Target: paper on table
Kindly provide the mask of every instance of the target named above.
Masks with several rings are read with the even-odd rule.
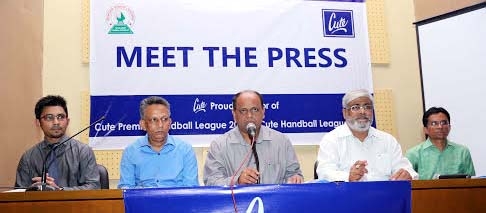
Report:
[[[11,189],[13,190],[2,191],[5,192],[24,192],[27,190],[25,189]]]

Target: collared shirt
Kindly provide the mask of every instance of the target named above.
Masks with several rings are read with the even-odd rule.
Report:
[[[401,147],[393,136],[385,132],[376,129],[372,127],[369,128],[368,135],[363,142],[353,135],[347,124],[343,124],[332,131],[324,135],[321,141],[318,156],[318,167],[316,171],[320,179],[331,181],[349,181],[349,174],[351,166],[358,160],[366,160],[368,164],[366,167],[368,171],[359,181],[380,181],[389,180],[393,174],[402,168],[408,171],[413,179],[417,179],[418,175],[413,169],[409,160],[402,155]]]
[[[123,151],[120,167],[120,179],[118,188],[139,188],[162,187],[198,186],[198,169],[195,154],[191,145],[168,134],[167,141],[159,152],[154,151],[148,141],[148,134],[136,140]]]
[[[203,178],[205,185],[231,185],[232,176],[235,175],[233,182],[236,184],[239,176],[244,168],[249,167],[256,168],[255,160],[251,152],[250,144],[247,143],[237,128],[233,128],[212,142],[209,148],[206,161],[204,167],[204,176]],[[286,183],[288,178],[297,175],[302,176],[299,163],[292,145],[288,137],[281,133],[262,125],[256,141],[256,149],[259,157],[260,177],[260,183],[265,184],[277,184]],[[248,154],[250,158],[243,166],[242,164]],[[235,173],[240,166],[242,166],[237,175]]]
[[[445,149],[441,152],[428,138],[427,140],[407,151],[406,155],[412,164],[414,169],[418,171],[420,178],[424,180],[429,179],[433,179],[435,175],[456,174],[467,174],[471,176],[475,176],[475,171],[472,159],[468,148],[462,145],[454,143],[448,140]]]
[[[94,153],[89,146],[71,138],[70,140],[58,146],[52,153],[56,155],[58,163],[58,170],[59,176],[55,181],[58,186],[64,188],[64,190],[100,189],[99,177],[99,173],[97,169]],[[47,155],[51,149],[48,142],[44,140],[28,150],[23,154],[19,162],[17,169],[15,187],[27,187],[31,186],[33,177],[41,177],[43,165]],[[58,140],[61,142],[69,138],[69,137],[65,135]]]

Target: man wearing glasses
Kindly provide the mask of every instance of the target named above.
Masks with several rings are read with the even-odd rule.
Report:
[[[262,95],[256,91],[246,90],[238,93],[234,96],[232,101],[233,105],[232,113],[234,121],[238,124],[235,127],[213,141],[210,145],[205,163],[203,180],[205,185],[218,185],[253,184],[259,183],[264,184],[299,183],[303,182],[303,177],[297,157],[289,138],[282,133],[271,129],[261,124],[265,115]],[[250,137],[252,130],[255,135]]]
[[[65,133],[70,120],[68,116],[68,111],[66,102],[63,97],[50,95],[40,99],[35,106],[36,123],[42,130],[44,134],[44,140],[28,150],[23,154],[19,162],[17,169],[15,187],[39,187],[41,183],[42,170],[45,159],[47,159],[47,176],[46,180],[47,190],[77,190],[100,189],[99,177],[99,173],[96,166],[96,162],[94,154],[91,148],[87,145],[75,139],[70,139]]]
[[[373,122],[373,98],[367,90],[362,89],[348,92],[344,96],[342,100],[342,112],[346,122],[332,131],[324,135],[321,141],[318,156],[318,166],[316,170],[319,178],[329,181],[373,181],[396,180],[408,180],[417,179],[418,175],[414,170],[409,160],[402,155],[402,150],[396,139],[391,135],[387,133],[376,129],[371,126]]]
[[[443,107],[432,107],[424,113],[422,120],[424,128],[423,128],[427,138],[425,141],[407,151],[406,156],[411,162],[415,170],[419,173],[420,179],[433,179],[438,178],[439,175],[447,175],[462,174],[471,176],[475,176],[475,169],[468,148],[462,145],[454,143],[446,138],[451,130],[450,119],[450,115]]]
[[[140,119],[139,123],[142,129],[148,133],[144,136],[139,138],[123,151],[120,167],[120,180],[117,188],[143,188],[166,187],[199,186],[197,162],[193,149],[191,145],[168,134],[172,123],[171,116],[170,105],[168,101],[162,97],[152,96],[142,100],[140,103]]]

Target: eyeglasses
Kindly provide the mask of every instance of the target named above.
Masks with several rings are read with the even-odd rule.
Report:
[[[440,120],[442,121],[431,121],[429,124],[430,126],[435,127],[444,126],[448,126],[450,125],[449,121],[445,120]]]
[[[151,125],[154,125],[159,124],[160,121],[162,124],[165,124],[169,122],[170,121],[170,117],[164,117],[156,118],[158,117],[153,117],[145,120]]]
[[[357,105],[353,105],[347,108],[348,109],[353,112],[358,112],[362,109],[364,109],[364,111],[372,111],[373,107],[373,105],[369,104],[363,105],[359,105],[355,104]]]
[[[255,114],[253,113],[257,113],[261,110],[258,108],[254,107],[249,109],[244,108],[236,110],[241,114],[244,115],[247,115],[248,113]]]
[[[51,114],[47,114],[41,117],[41,119],[43,119],[45,121],[51,122],[55,120],[56,118],[59,121],[64,121],[67,117],[67,115],[65,114],[61,114],[55,115]]]

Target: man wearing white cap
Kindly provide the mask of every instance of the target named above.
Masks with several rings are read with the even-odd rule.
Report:
[[[418,175],[414,170],[408,159],[403,156],[401,146],[394,137],[387,133],[376,129],[371,126],[373,119],[373,98],[367,90],[362,89],[348,92],[342,99],[342,104],[343,108],[342,112],[345,119],[345,123],[327,134],[322,138],[318,155],[318,166],[316,170],[319,178],[329,181],[373,181],[396,180],[408,180],[417,179]]]

